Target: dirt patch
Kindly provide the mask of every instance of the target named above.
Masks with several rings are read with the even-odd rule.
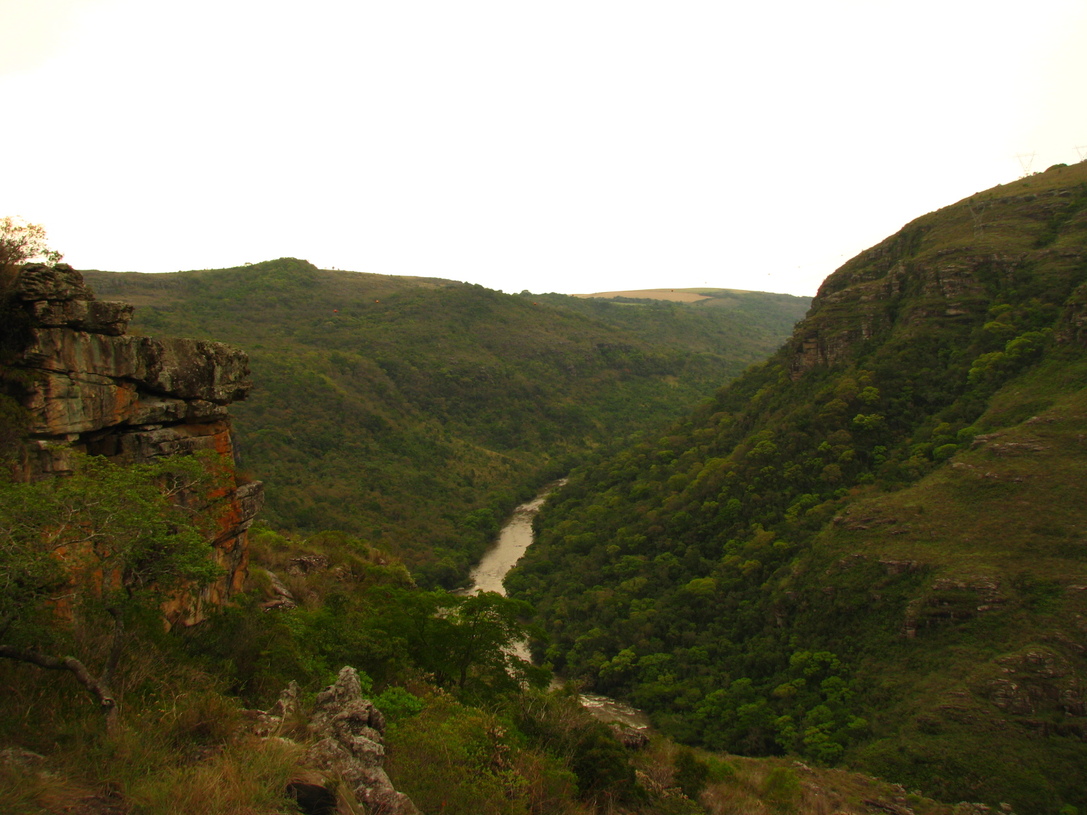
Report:
[[[573,297],[610,299],[620,297],[638,299],[647,299],[664,300],[678,302],[696,302],[712,298],[694,291],[669,289],[650,289],[648,290],[640,290],[605,292],[586,294],[574,294]]]

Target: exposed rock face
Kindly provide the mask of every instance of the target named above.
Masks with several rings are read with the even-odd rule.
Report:
[[[98,301],[71,267],[38,265],[24,268],[14,285],[15,316],[24,322],[15,336],[13,368],[27,375],[18,396],[31,415],[21,465],[24,477],[37,478],[69,470],[72,450],[126,462],[146,461],[158,456],[213,451],[230,463],[228,482],[214,500],[222,503],[218,528],[211,541],[213,556],[226,573],[194,602],[180,599],[166,610],[172,622],[200,620],[204,603],[220,604],[241,587],[247,568],[246,532],[263,501],[260,482],[239,483],[233,469],[233,450],[227,404],[245,397],[251,385],[246,354],[219,343],[129,336],[125,332],[133,309],[128,304]]]
[[[610,722],[609,728],[624,747],[633,750],[639,750],[648,746],[650,740],[648,735],[644,729],[636,727],[620,722]]]
[[[791,366],[794,376],[819,365],[831,365],[846,358],[865,342],[884,335],[895,325],[908,326],[930,321],[973,320],[983,317],[988,304],[982,280],[1000,266],[1006,275],[1022,265],[1027,259],[968,255],[933,257],[917,261],[908,255],[920,241],[921,231],[916,237],[906,231],[856,258],[825,281],[812,305],[812,318],[800,324],[792,340],[795,350]]]

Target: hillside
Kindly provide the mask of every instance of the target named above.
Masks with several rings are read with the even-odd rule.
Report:
[[[404,559],[423,583],[455,586],[494,534],[499,518],[540,484],[563,473],[591,449],[676,418],[748,366],[776,350],[809,305],[807,298],[735,292],[712,310],[651,301],[632,305],[554,295],[511,295],[448,280],[398,277],[318,269],[303,260],[282,259],[240,268],[159,275],[86,271],[85,278],[101,299],[120,299],[137,305],[132,327],[151,335],[188,336],[227,342],[248,352],[255,386],[248,400],[234,411],[242,467],[266,483],[265,521],[278,528],[308,531],[337,528],[363,537]]]
[[[1087,402],[1087,163],[1005,184],[919,218],[829,276],[787,345],[658,438],[638,443],[579,470],[539,517],[539,541],[507,582],[512,595],[534,603],[551,640],[536,647],[561,673],[646,708],[664,730],[688,742],[749,755],[799,754],[814,762],[858,767],[942,800],[1008,803],[1019,813],[1070,812],[1087,805],[1082,779],[1087,760],[1087,506],[1082,499],[1087,453],[1083,438]]]

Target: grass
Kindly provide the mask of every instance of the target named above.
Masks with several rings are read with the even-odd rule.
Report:
[[[300,748],[280,742],[249,739],[238,702],[216,690],[216,679],[176,661],[152,644],[144,643],[130,652],[120,686],[123,701],[120,733],[107,739],[97,710],[68,677],[5,661],[0,666],[0,744],[37,755],[27,764],[0,762],[0,811],[9,814],[51,813],[173,815],[216,813],[223,815],[268,815],[294,811],[285,794],[286,782],[297,769]]]
[[[908,488],[855,501],[847,517],[851,519],[877,519],[861,524],[867,529],[849,529],[849,522],[833,531],[828,541],[835,550],[863,553],[871,559],[913,561],[928,564],[944,577],[1017,574],[1025,566],[1035,579],[1072,583],[1087,579],[1084,565],[1087,549],[1074,544],[1087,530],[1087,505],[1081,500],[1083,483],[1087,477],[1087,446],[1082,429],[1087,421],[1087,390],[1077,388],[1062,392],[1050,385],[1048,398],[1039,401],[1036,384],[1024,382],[1011,385],[977,423],[987,433],[936,471]],[[1031,407],[1025,419],[1009,426],[1003,422],[1025,415],[1017,409],[1016,393],[1031,393]],[[1031,375],[1031,379],[1059,380],[1058,371],[1052,366]],[[1079,370],[1063,371],[1065,387],[1078,385]]]
[[[126,798],[138,811],[152,815],[201,815],[215,813],[226,815],[260,815],[293,811],[284,793],[291,778],[298,770],[297,765],[304,747],[279,740],[255,739],[239,740],[227,745],[206,759],[186,766],[165,766],[161,772],[145,774],[126,785]]]
[[[917,815],[952,815],[953,808],[907,791],[902,787],[849,771],[815,767],[789,759],[757,759],[730,756],[729,761],[735,770],[730,777],[710,784],[699,800],[710,815],[849,815],[882,811],[896,812],[896,808],[909,808]]]

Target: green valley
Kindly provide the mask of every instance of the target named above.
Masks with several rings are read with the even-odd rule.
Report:
[[[361,536],[402,558],[424,584],[457,585],[496,532],[499,519],[541,484],[560,475],[594,448],[611,445],[632,433],[664,424],[707,397],[715,388],[778,347],[807,308],[808,298],[710,289],[692,305],[643,300],[623,303],[550,294],[508,295],[467,283],[317,269],[303,260],[283,259],[239,268],[162,274],[86,272],[84,277],[101,299],[122,300],[136,305],[133,329],[151,335],[185,336],[229,342],[249,353],[255,386],[249,400],[233,408],[243,470],[266,483],[265,522],[276,528],[309,532],[333,528]]]

